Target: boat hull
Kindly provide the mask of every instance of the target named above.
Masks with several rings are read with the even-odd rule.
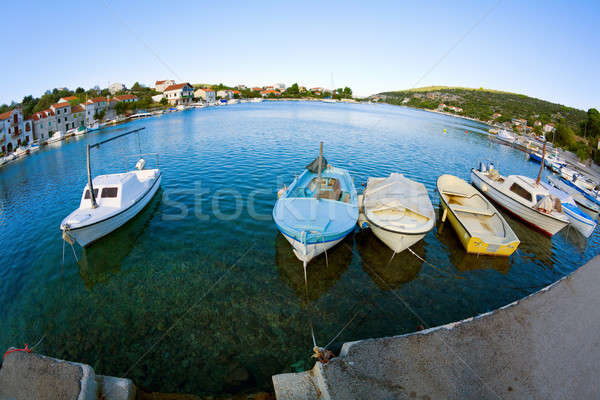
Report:
[[[84,247],[114,231],[126,223],[144,209],[159,189],[162,178],[162,175],[160,175],[149,191],[137,202],[129,208],[118,214],[93,224],[73,229],[66,229],[61,226],[61,229],[83,247]]]
[[[471,176],[472,184],[480,190],[485,195],[511,214],[529,224],[548,236],[552,236],[557,233],[568,225],[568,221],[563,221],[537,211],[515,200],[492,186],[489,182],[485,181],[472,169]]]
[[[425,237],[426,233],[420,234],[406,234],[393,232],[381,228],[372,224],[369,225],[369,226],[374,235],[384,243],[396,253],[402,252],[419,241]]]
[[[596,225],[593,220],[589,219],[582,215],[577,212],[577,207],[563,204],[563,210],[565,214],[569,219],[571,225],[585,237],[588,238],[592,234],[595,229]]]
[[[328,250],[335,246],[342,241],[347,234],[335,239],[329,241],[316,243],[312,243],[306,244],[286,234],[283,235],[293,247],[293,251],[296,257],[305,264],[309,262],[314,258],[322,254]]]

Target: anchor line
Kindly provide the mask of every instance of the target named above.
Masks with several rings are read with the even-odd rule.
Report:
[[[454,274],[449,273],[442,270],[426,260],[421,257],[409,247],[408,246],[407,250],[416,257],[423,262],[424,262],[429,265],[435,269],[439,272],[447,276],[449,276],[453,277],[457,279],[465,279],[464,277]]]

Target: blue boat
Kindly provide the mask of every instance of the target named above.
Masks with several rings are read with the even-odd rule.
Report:
[[[322,154],[305,168],[302,174],[295,179],[288,188],[284,186],[278,193],[279,197],[273,209],[273,217],[277,227],[290,243],[297,258],[302,261],[306,272],[306,266],[309,261],[337,244],[354,229],[358,218],[358,197],[353,181],[347,170],[328,165]]]
[[[570,187],[580,192],[587,199],[591,201],[596,205],[600,206],[600,194],[596,191],[591,191],[581,187],[576,184],[572,181],[561,176],[561,181]],[[576,175],[574,175],[574,179],[577,179]]]
[[[587,214],[577,206],[572,197],[567,193],[545,182],[541,182],[541,185],[552,195],[557,197],[560,199],[563,211],[567,216],[571,225],[578,231],[587,238],[592,234],[596,227],[596,223],[592,217]]]
[[[530,160],[535,162],[540,163],[542,162],[542,157],[540,154],[532,152],[533,153],[528,153],[529,157]]]

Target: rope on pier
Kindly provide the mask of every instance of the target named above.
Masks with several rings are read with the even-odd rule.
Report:
[[[31,348],[30,350],[27,344],[25,344],[25,348],[21,349],[11,349],[5,352],[3,358],[3,359],[9,354],[15,352],[24,352],[31,353]]]

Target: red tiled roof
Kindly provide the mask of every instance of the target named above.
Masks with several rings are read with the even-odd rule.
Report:
[[[253,86],[252,91],[260,91],[263,89],[259,87],[254,87]]]
[[[77,96],[70,96],[66,97],[62,97],[62,99],[63,99],[70,102],[70,101],[75,100],[79,99],[78,98]]]
[[[280,94],[280,92],[276,90],[265,90],[260,92],[262,93],[260,94],[268,94],[273,93]]]
[[[12,111],[11,109],[10,111],[8,111],[4,113],[0,114],[0,120],[4,120],[10,118]]]
[[[168,81],[172,81],[170,80],[160,80],[155,82],[155,86],[158,85],[163,84]]]
[[[79,112],[83,112],[84,110],[83,106],[79,105],[78,105],[71,107],[71,111],[72,113]]]
[[[66,107],[70,106],[70,103],[68,102],[63,102],[61,103],[57,103],[52,105],[51,107],[55,108],[59,108]]]
[[[118,101],[129,100],[137,100],[137,96],[130,94],[126,94],[124,95],[119,95],[114,97],[114,99]]]
[[[182,88],[186,86],[192,86],[188,84],[190,83],[183,83],[179,84],[176,84],[168,86],[165,90],[166,91],[177,90]]]
[[[106,97],[96,97],[91,99],[86,102],[88,104],[101,102],[105,102],[107,101]]]
[[[233,93],[235,94],[239,94],[242,93],[238,90],[233,90]]]

